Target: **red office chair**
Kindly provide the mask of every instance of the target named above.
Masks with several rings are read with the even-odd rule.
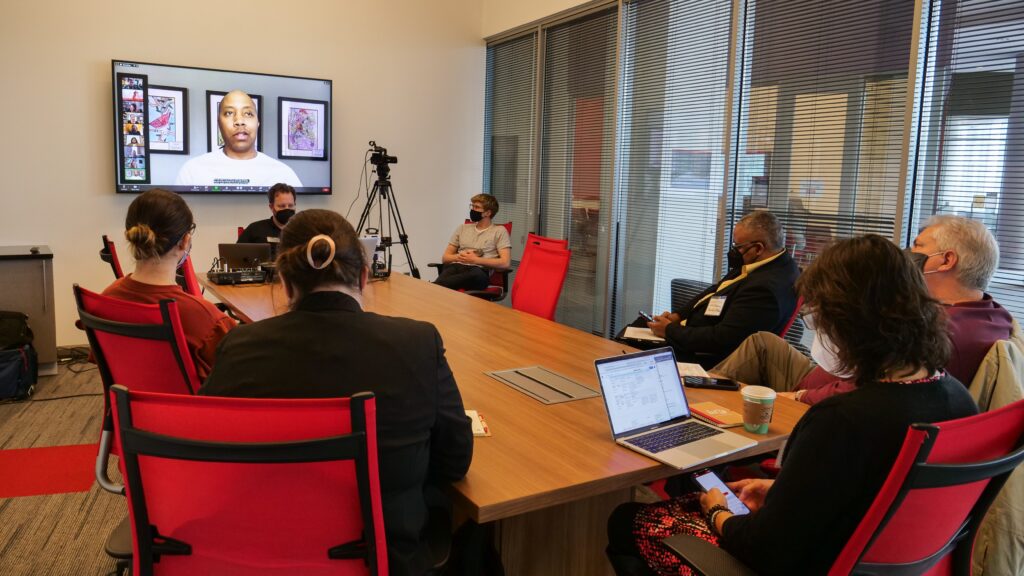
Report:
[[[559,239],[542,236],[529,232],[520,263],[520,267],[524,266],[528,262],[531,252],[534,247],[541,246],[563,250],[568,250],[568,239]],[[514,293],[516,288],[513,283],[512,289]]]
[[[505,270],[492,270],[489,278],[488,285],[484,290],[458,290],[461,292],[480,298],[491,301],[500,301],[504,299],[509,292],[509,276],[513,271],[512,269]],[[439,275],[443,269],[444,263],[428,263],[428,267],[436,268]],[[500,225],[505,227],[510,236],[512,228],[512,221]],[[473,221],[467,219],[464,223],[468,224]]]
[[[122,446],[122,470],[125,476],[133,536],[133,573],[138,575],[233,574],[375,575],[388,573],[378,470],[374,395],[366,392],[345,399],[261,399],[182,396],[131,391],[119,385],[112,389],[116,429]]]
[[[115,383],[142,390],[191,395],[199,389],[200,382],[187,346],[176,303],[172,300],[163,300],[159,305],[128,302],[94,293],[74,284],[74,292],[81,324],[85,330],[106,394]],[[107,472],[110,455],[120,453],[113,433],[113,423],[108,399],[106,395],[99,448],[95,465],[97,483],[108,492],[123,494],[125,488],[109,479]],[[106,548],[109,555],[124,562],[131,557],[129,525],[126,518],[107,540]]]
[[[1024,461],[1024,404],[1023,400],[1000,409],[957,420],[934,424],[915,424],[910,427],[901,450],[886,481],[828,573],[834,576],[850,574],[933,575],[970,575],[973,540],[986,511],[1012,471]],[[676,535],[663,540],[700,574],[754,574],[747,567],[721,549],[688,535]]]
[[[178,270],[179,280],[178,282],[184,291],[199,298],[203,298],[203,292],[196,275],[191,261],[191,257],[189,254]]]
[[[116,280],[124,276],[119,260],[114,242],[109,239],[107,235],[103,235],[102,240],[103,246],[99,253],[101,260],[110,264]]]
[[[532,256],[520,264],[512,293],[512,308],[552,320],[553,320],[558,301],[568,269],[571,251],[537,245],[530,248]]]
[[[240,238],[244,232],[245,228],[241,226],[238,226],[237,229],[237,237]]]
[[[803,303],[803,298],[801,295],[797,300],[795,307],[789,319],[782,329],[778,333],[779,338],[785,338],[785,337],[795,322],[800,313]]]

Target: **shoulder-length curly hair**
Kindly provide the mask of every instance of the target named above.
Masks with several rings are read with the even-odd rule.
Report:
[[[922,368],[932,372],[941,369],[947,362],[951,348],[946,325],[946,315],[940,303],[930,296],[920,272],[906,255],[886,238],[871,234],[837,242],[826,248],[799,278],[797,287],[809,312],[813,314],[817,330],[821,330],[835,345],[841,369],[852,374],[858,385],[915,372]]]

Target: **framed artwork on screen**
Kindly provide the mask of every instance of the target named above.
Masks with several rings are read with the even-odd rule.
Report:
[[[207,90],[206,95],[208,135],[208,151],[211,152],[224,146],[224,141],[219,129],[218,119],[220,104],[227,92],[213,91]],[[257,117],[259,124],[256,140],[256,150],[262,152],[262,133],[263,129],[262,96],[254,94],[249,94],[256,107]]]
[[[328,114],[328,102],[324,101],[285,97],[278,97],[279,138],[278,158],[326,161],[329,157],[329,142],[330,126]]]
[[[187,88],[150,85],[147,94],[147,105],[149,120],[147,128],[151,153],[189,155],[188,131],[189,118],[188,113],[188,93]]]

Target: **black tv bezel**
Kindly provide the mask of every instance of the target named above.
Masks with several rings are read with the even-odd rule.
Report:
[[[122,59],[111,59],[112,113],[114,140],[120,144],[115,148],[114,167],[114,189],[116,194],[139,194],[153,188],[161,188],[180,194],[213,195],[265,195],[268,187],[250,187],[254,190],[196,190],[191,186],[157,185],[148,182],[140,183],[141,188],[133,190],[122,190],[121,186],[132,186],[132,184],[119,183],[118,172],[121,166],[119,160],[123,161],[124,145],[121,141],[121,111],[119,107],[119,86],[116,67],[118,63],[196,70],[300,80],[326,82],[329,90],[329,105],[325,135],[328,152],[327,164],[330,184],[325,192],[324,187],[308,187],[296,188],[296,195],[313,196],[317,195],[328,196],[333,194],[333,161],[331,157],[333,150],[332,142],[333,112],[333,80],[329,79],[259,72],[190,66]],[[148,127],[148,108],[144,100],[143,113],[144,126]],[[151,166],[149,146],[145,146],[146,166]]]

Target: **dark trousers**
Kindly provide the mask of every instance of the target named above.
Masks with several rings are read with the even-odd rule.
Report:
[[[451,289],[481,290],[486,289],[489,284],[490,273],[487,269],[477,266],[454,263],[444,265],[435,283]]]

